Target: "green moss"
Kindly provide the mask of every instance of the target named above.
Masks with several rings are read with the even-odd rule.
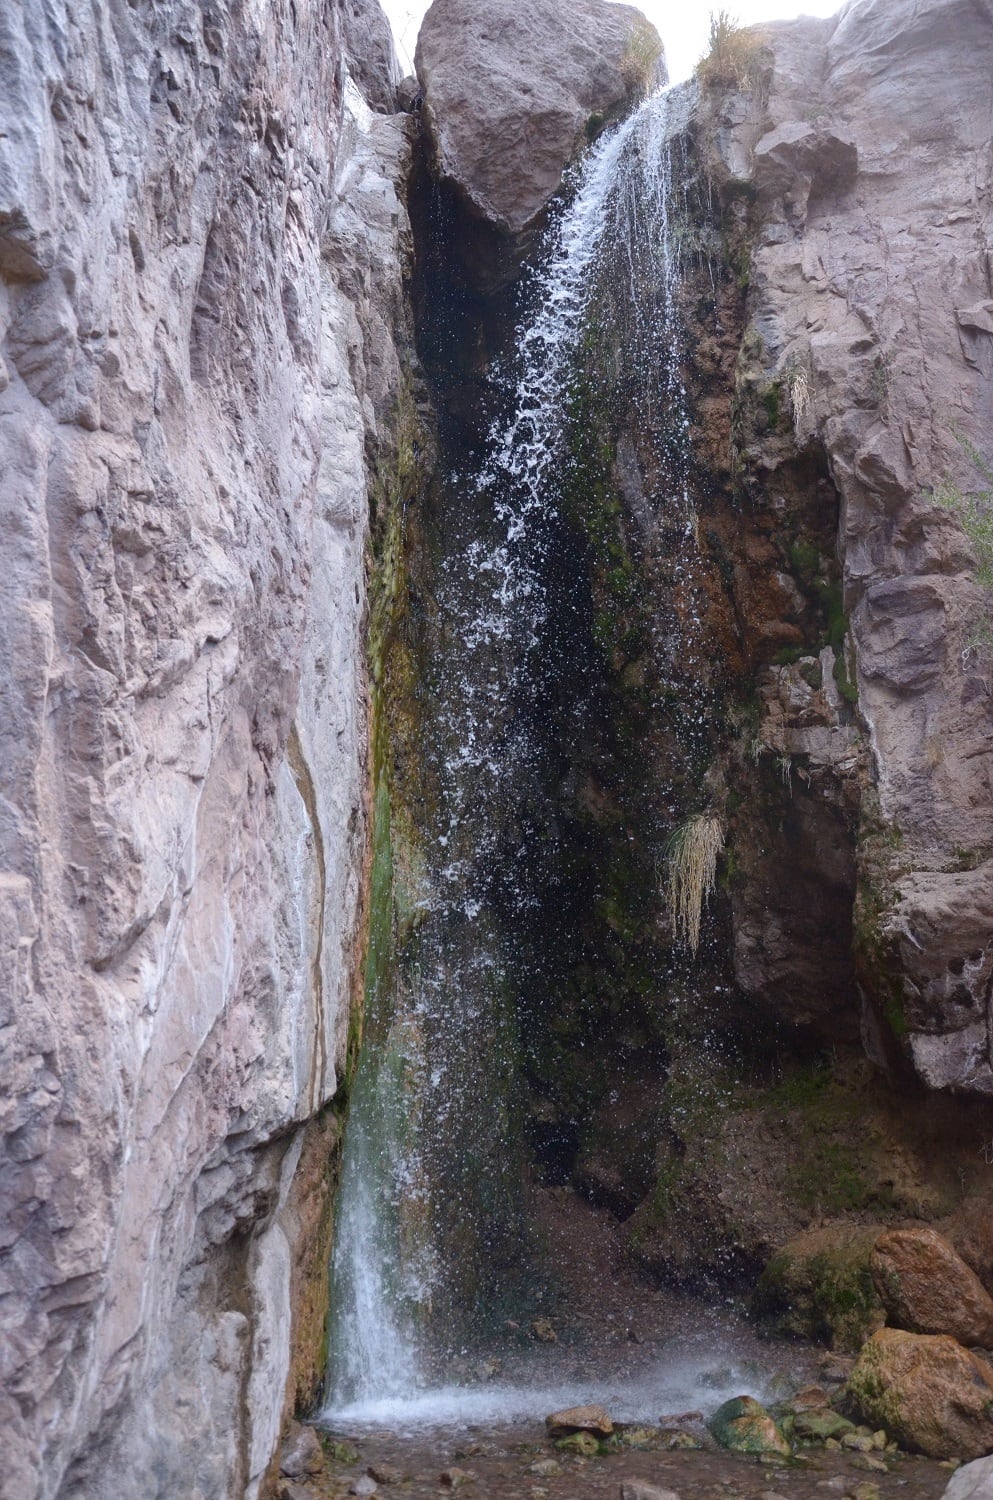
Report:
[[[883,1323],[883,1312],[869,1268],[869,1257],[879,1229],[840,1226],[826,1230],[812,1231],[789,1243],[770,1259],[757,1285],[753,1300],[755,1310],[777,1334],[810,1339],[844,1350],[859,1348],[866,1337]]]

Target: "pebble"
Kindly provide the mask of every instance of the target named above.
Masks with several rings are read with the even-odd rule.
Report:
[[[401,1484],[406,1476],[400,1468],[387,1462],[376,1462],[367,1468],[367,1475],[380,1485],[388,1486]]]
[[[529,1472],[539,1477],[548,1477],[561,1472],[561,1466],[558,1461],[552,1458],[543,1458],[530,1465]]]
[[[440,1483],[443,1487],[454,1489],[459,1488],[473,1480],[475,1476],[469,1471],[454,1466],[440,1473]]]
[[[824,1480],[816,1481],[816,1488],[837,1492],[843,1492],[846,1487],[846,1482],[841,1476],[837,1476]]]
[[[875,1472],[886,1474],[889,1470],[885,1462],[873,1455],[858,1451],[853,1458],[853,1466]]]
[[[678,1493],[670,1489],[665,1489],[657,1487],[639,1480],[629,1480],[621,1482],[620,1489],[620,1500],[680,1500]]]
[[[851,1493],[852,1495],[852,1500],[880,1500],[880,1492],[878,1486],[869,1482],[864,1482],[855,1486]]]
[[[367,1497],[376,1494],[378,1487],[376,1481],[367,1474],[361,1476],[350,1484],[348,1492],[352,1496]]]

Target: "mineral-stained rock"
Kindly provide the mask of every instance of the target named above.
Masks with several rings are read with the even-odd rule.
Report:
[[[875,1333],[863,1348],[848,1384],[848,1397],[859,1414],[873,1427],[882,1427],[904,1447],[938,1458],[958,1457],[971,1460],[993,1451],[993,1370],[947,1335],[919,1335],[887,1328]]]
[[[776,1454],[787,1458],[791,1453],[790,1446],[774,1420],[754,1398],[744,1396],[724,1402],[709,1420],[708,1427],[722,1448],[738,1452],[756,1454]]]
[[[567,7],[556,0],[537,0],[523,7],[514,0],[435,0],[421,25],[416,54],[417,73],[424,90],[424,111],[442,178],[454,184],[472,212],[515,237],[530,228],[560,185],[563,170],[603,117],[621,111],[658,76],[663,48],[655,31],[635,8],[592,0],[573,0]]]
[[[886,1309],[888,1322],[895,1327],[922,1334],[946,1333],[962,1344],[993,1348],[993,1302],[975,1274],[934,1229],[918,1228],[888,1230],[877,1239],[869,1260],[875,1287]]]
[[[855,1350],[884,1320],[883,1307],[874,1286],[868,1260],[881,1227],[839,1224],[805,1232],[787,1243],[770,1259],[761,1276],[754,1297],[755,1308],[780,1333],[826,1341],[840,1350]]]

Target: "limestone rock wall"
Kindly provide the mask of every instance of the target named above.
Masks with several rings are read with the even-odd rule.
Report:
[[[935,499],[956,489],[964,496],[990,487],[972,450],[989,464],[993,389],[993,207],[990,142],[993,111],[993,9],[987,0],[851,0],[834,20],[776,24],[755,36],[752,82],[708,104],[722,193],[752,225],[748,331],[738,372],[742,388],[760,375],[792,421],[790,440],[746,432],[743,457],[760,489],[772,496],[798,453],[824,451],[841,510],[838,540],[850,656],[869,765],[862,803],[855,929],[856,972],[864,999],[863,1036],[872,1057],[909,1063],[928,1087],[993,1094],[993,880],[989,599],[955,508]],[[739,976],[747,989],[763,987],[754,945]],[[770,921],[757,906],[751,925]]]
[[[346,73],[346,45],[374,41],[355,69],[379,107],[389,106],[394,66],[377,5],[306,0],[165,0],[151,8],[93,0],[14,0],[0,12],[0,504],[5,542],[0,594],[0,1053],[3,1087],[0,1205],[0,1401],[4,1496],[255,1496],[276,1445],[293,1352],[306,1211],[295,1176],[302,1152],[312,1179],[343,1065],[363,888],[367,728],[364,658],[367,453],[386,445],[397,392],[406,216],[396,188],[407,165],[405,118],[371,114]]]

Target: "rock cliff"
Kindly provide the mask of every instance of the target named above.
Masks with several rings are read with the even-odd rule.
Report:
[[[172,0],[155,7],[13,3],[0,16],[0,488],[3,513],[0,859],[4,1097],[0,1219],[4,1496],[255,1496],[277,1444],[285,1389],[319,1375],[337,1092],[343,1076],[364,880],[367,721],[364,650],[367,454],[388,451],[400,383],[407,118],[371,113],[348,74],[349,60],[373,104],[389,109],[396,65],[379,6],[282,0],[264,6]]]

